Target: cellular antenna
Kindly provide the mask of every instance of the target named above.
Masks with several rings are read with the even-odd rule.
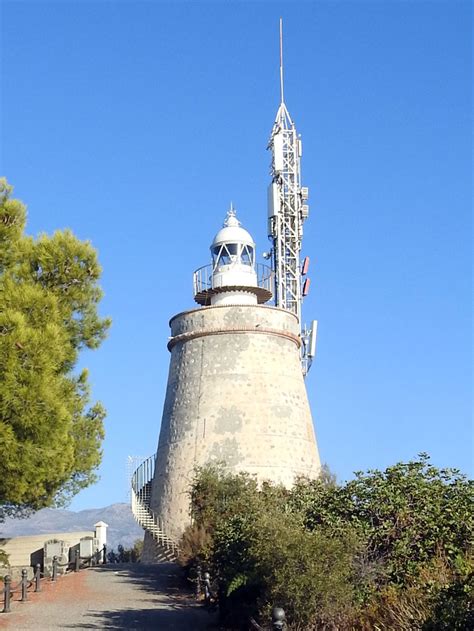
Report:
[[[307,273],[307,265],[302,267],[301,257],[303,230],[303,225],[309,215],[308,198],[308,188],[301,185],[301,170],[302,142],[284,101],[283,62],[283,35],[282,18],[280,18],[280,92],[281,100],[274,123],[268,147],[272,152],[271,175],[272,179],[268,191],[268,235],[272,245],[271,256],[274,275],[274,298],[276,306],[294,313],[299,322],[303,344],[301,357],[303,373],[307,373],[312,360],[313,347],[310,341],[310,330],[302,323],[302,303],[309,290],[309,280],[301,277]]]
[[[283,69],[283,33],[282,18],[280,18],[279,26],[280,30],[280,89],[281,103],[285,102],[284,101],[284,92]]]

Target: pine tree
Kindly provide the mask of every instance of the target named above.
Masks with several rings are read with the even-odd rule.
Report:
[[[102,294],[98,281],[101,272],[96,252],[90,243],[78,240],[70,231],[59,231],[50,236],[44,234],[35,239],[24,234],[26,219],[26,208],[19,200],[11,199],[12,187],[0,178],[0,516],[17,511],[34,510],[62,502],[96,480],[95,471],[100,462],[105,411],[100,402],[90,406],[87,370],[75,371],[81,348],[98,348],[105,336],[111,320],[99,317],[97,309]]]

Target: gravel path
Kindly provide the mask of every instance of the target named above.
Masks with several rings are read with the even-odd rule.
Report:
[[[11,614],[0,614],[0,629],[14,629],[20,631],[24,629],[50,630],[65,629],[117,629],[199,631],[216,628],[215,619],[184,590],[180,581],[179,569],[171,562],[155,565],[127,564],[105,566],[84,570],[76,574],[72,573],[59,578],[56,584],[48,581],[41,593],[28,595],[29,599],[27,603],[13,602]]]

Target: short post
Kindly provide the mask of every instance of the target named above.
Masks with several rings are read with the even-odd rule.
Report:
[[[8,574],[4,578],[4,606],[3,613],[9,613],[10,611],[11,588],[11,578]]]
[[[286,620],[286,616],[283,608],[279,607],[274,607],[272,611],[272,627],[273,631],[286,631],[287,627]]]
[[[102,561],[103,566],[104,565],[106,564],[107,558],[107,547],[105,543],[102,550],[103,554]]]
[[[197,565],[196,589],[196,599],[199,600],[201,593],[202,588],[201,584],[202,578],[202,574],[201,565]]]
[[[57,580],[58,560],[57,556],[53,556],[52,563],[52,574],[51,579],[52,581],[56,581]]]
[[[79,571],[80,567],[80,554],[79,550],[76,549],[75,554],[74,570],[75,572]]]
[[[27,601],[28,577],[27,579],[28,572],[26,569],[22,569],[21,574],[21,601],[23,602]]]
[[[36,564],[35,575],[35,592],[37,592],[41,591],[41,566],[38,562],[38,564]]]
[[[204,588],[205,604],[208,605],[211,603],[211,595],[212,597],[211,586],[210,576],[209,572],[205,572],[204,575]]]

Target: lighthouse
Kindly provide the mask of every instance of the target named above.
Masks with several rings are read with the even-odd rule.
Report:
[[[146,530],[143,561],[173,558],[184,530],[190,524],[189,489],[196,467],[218,463],[230,472],[247,472],[261,482],[266,480],[290,487],[298,476],[317,477],[320,471],[320,462],[312,418],[305,385],[305,378],[314,355],[315,324],[308,330],[302,325],[301,312],[307,262],[300,262],[302,224],[308,215],[307,191],[300,183],[301,142],[283,101],[282,65],[281,61],[281,101],[270,139],[272,155],[272,179],[269,189],[268,232],[272,247],[265,257],[271,260],[271,267],[257,261],[256,244],[231,205],[210,244],[208,263],[194,271],[193,280],[195,307],[171,317],[168,345],[170,364],[157,452],[138,467],[132,478],[132,509],[137,520]]]

